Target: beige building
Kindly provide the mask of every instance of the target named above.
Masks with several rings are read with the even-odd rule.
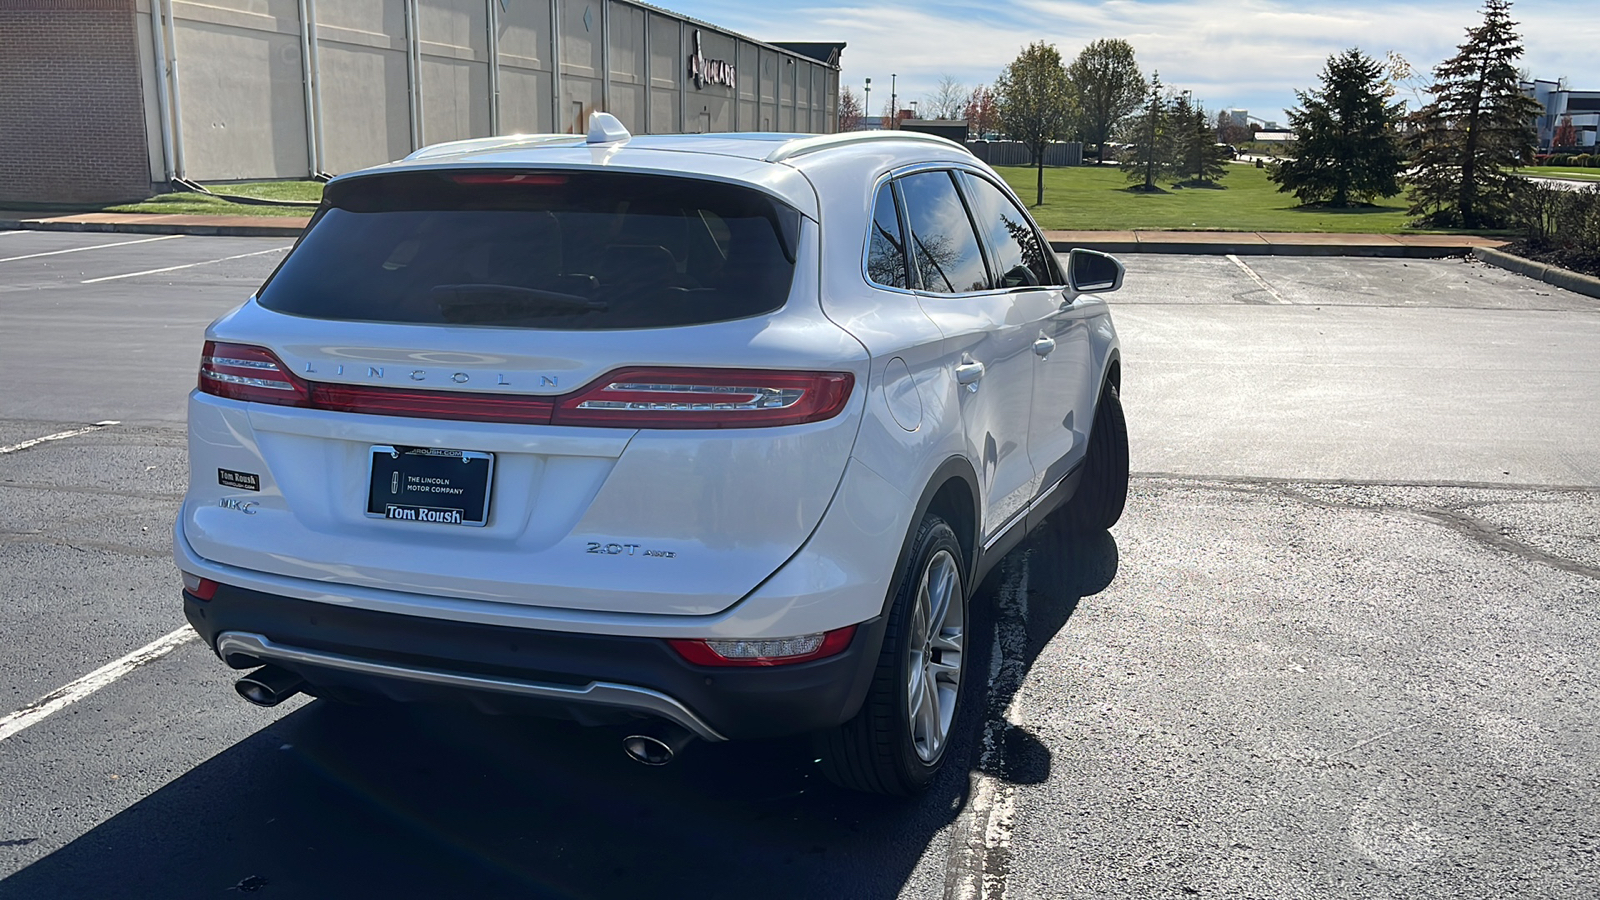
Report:
[[[840,44],[766,44],[659,8],[622,0],[0,0],[0,50],[0,85],[0,126],[28,139],[0,142],[0,174],[21,174],[32,187],[0,184],[0,199],[124,198],[176,177],[205,182],[335,174],[396,159],[427,144],[497,134],[583,131],[590,110],[611,111],[634,133],[729,131],[833,132],[836,128]],[[127,164],[113,175],[84,170],[101,152],[127,152],[136,139],[148,164],[148,180],[135,191]],[[106,144],[77,154],[75,164],[58,158],[63,141]],[[125,69],[125,88],[103,84],[108,56]],[[86,136],[82,122],[110,118],[119,126]],[[126,109],[132,95],[143,99],[137,112]]]

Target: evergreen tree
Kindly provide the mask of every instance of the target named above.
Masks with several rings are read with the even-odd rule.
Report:
[[[1509,14],[1510,0],[1485,0],[1482,25],[1467,30],[1467,41],[1459,46],[1457,54],[1434,68],[1434,83],[1426,89],[1435,98],[1412,116],[1413,132],[1408,144],[1415,170],[1411,195],[1413,213],[1429,224],[1473,228],[1494,227],[1505,223],[1517,177],[1506,170],[1531,159],[1536,138],[1533,119],[1542,111],[1538,102],[1521,94],[1516,61],[1524,50]]]
[[[1043,203],[1043,164],[1045,150],[1049,143],[1065,138],[1075,115],[1072,91],[1059,51],[1052,45],[1038,42],[1028,46],[1008,65],[996,81],[994,91],[998,99],[997,110],[1001,128],[1014,140],[1020,141],[1029,149],[1037,169],[1036,206]]]
[[[1159,73],[1155,71],[1148,86],[1143,110],[1130,120],[1125,127],[1131,147],[1124,155],[1120,166],[1130,182],[1143,182],[1134,189],[1150,192],[1159,191],[1155,183],[1169,174],[1173,168],[1173,137],[1170,119],[1170,102],[1159,79]]]
[[[1179,96],[1172,108],[1172,126],[1174,134],[1174,176],[1178,186],[1214,186],[1215,181],[1226,175],[1230,155],[1228,149],[1218,144],[1215,131],[1206,111],[1185,92]]]
[[[1384,67],[1354,47],[1327,60],[1320,90],[1296,93],[1301,105],[1289,112],[1289,123],[1295,134],[1295,156],[1278,164],[1269,177],[1279,185],[1279,192],[1293,192],[1302,205],[1324,203],[1335,208],[1400,194],[1399,176],[1406,166],[1395,125],[1403,111],[1403,102],[1389,102]]]

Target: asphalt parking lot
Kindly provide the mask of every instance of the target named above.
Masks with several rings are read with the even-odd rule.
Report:
[[[1126,289],[1114,297],[1135,473],[1127,514],[1111,533],[1072,541],[1047,529],[1015,552],[979,591],[996,614],[987,688],[953,752],[962,763],[909,807],[846,795],[826,787],[802,745],[698,745],[667,770],[627,762],[611,733],[453,712],[338,708],[299,699],[268,711],[238,701],[227,669],[183,632],[168,532],[185,481],[182,418],[205,323],[244,298],[280,258],[288,240],[25,232],[0,234],[0,684],[0,897],[502,897],[726,896],[825,897],[1595,897],[1600,878],[1600,304],[1468,261],[1131,255]],[[151,650],[64,707],[57,691],[152,643]]]

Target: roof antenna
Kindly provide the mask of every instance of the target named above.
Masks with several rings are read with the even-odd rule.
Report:
[[[631,139],[632,135],[616,117],[608,113],[596,111],[590,114],[587,143],[592,144],[619,143]]]

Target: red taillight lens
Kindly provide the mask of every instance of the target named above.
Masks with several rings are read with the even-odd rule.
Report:
[[[279,405],[304,406],[309,399],[309,386],[292,374],[274,354],[263,348],[239,344],[208,341],[204,344],[198,385],[201,392],[233,399]]]
[[[806,372],[765,370],[664,368],[630,368],[613,371],[580,390],[556,400],[552,424],[615,427],[694,429],[763,427],[801,424],[830,418],[842,411],[853,387],[853,374],[842,372]]]
[[[466,421],[628,428],[685,429],[746,428],[804,424],[834,417],[844,408],[854,384],[849,372],[805,372],[769,370],[685,368],[630,368],[615,370],[572,393],[556,397],[410,389],[306,381],[295,375],[272,351],[251,345],[206,341],[198,380],[201,392],[237,400],[363,414]]]
[[[551,398],[520,395],[506,396],[478,393],[379,388],[316,382],[311,388],[310,405],[315,408],[341,412],[436,419],[526,424],[549,424],[553,402]]]
[[[852,641],[857,625],[831,631],[780,639],[727,640],[723,639],[670,639],[666,642],[687,661],[695,665],[724,667],[743,666],[777,666],[811,661],[836,655],[846,649]]]

